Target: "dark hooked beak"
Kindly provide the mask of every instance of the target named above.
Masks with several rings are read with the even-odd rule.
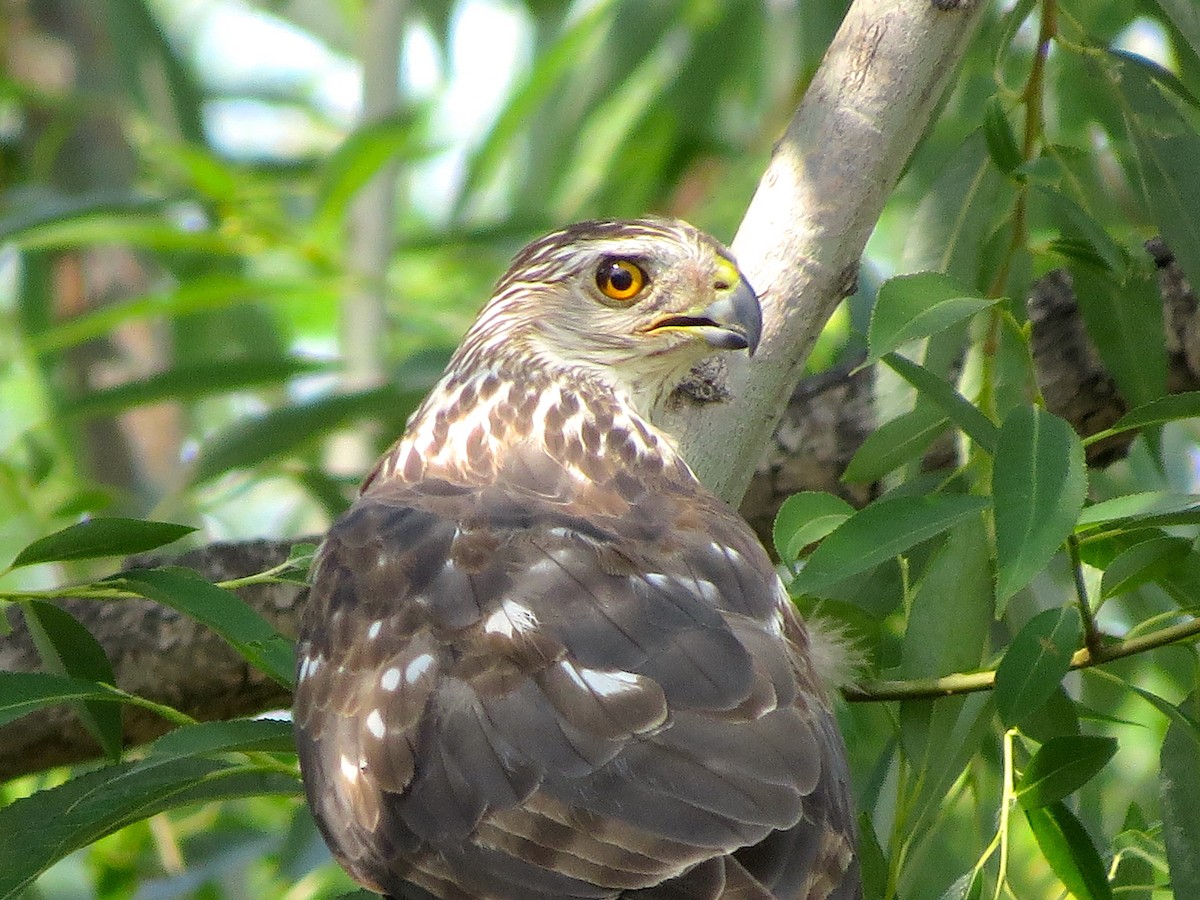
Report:
[[[670,329],[686,329],[697,332],[711,346],[717,349],[730,350],[747,349],[752,356],[761,338],[761,308],[757,296],[744,278],[740,276],[732,287],[721,290],[718,299],[706,307],[692,312],[664,317],[654,323],[649,330]]]

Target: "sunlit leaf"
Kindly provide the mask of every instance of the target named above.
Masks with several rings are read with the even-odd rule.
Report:
[[[856,512],[851,505],[835,495],[819,492],[803,492],[790,496],[785,500],[776,517],[773,531],[776,550],[781,560],[788,563],[794,562],[805,547],[822,539]]]
[[[906,497],[880,500],[857,512],[832,532],[811,555],[791,586],[795,593],[817,593],[836,582],[873,567],[948,529],[961,520],[984,509],[988,505],[985,498],[963,495],[937,495],[924,497]]]
[[[110,518],[95,518],[73,525],[33,542],[20,551],[12,564],[13,568],[48,562],[73,561],[114,556],[127,556],[149,551],[173,542],[198,529],[190,526],[145,520],[114,517]]]
[[[1098,527],[1118,526],[1143,528],[1193,524],[1200,523],[1200,494],[1181,494],[1163,491],[1148,491],[1120,496],[1087,506],[1078,517],[1077,529],[1083,534]]]
[[[997,300],[981,296],[939,272],[924,272],[891,278],[881,286],[872,312],[868,336],[868,363],[874,362],[908,342],[935,334],[995,304]]]

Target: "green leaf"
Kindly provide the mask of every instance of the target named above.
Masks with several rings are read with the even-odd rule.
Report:
[[[871,317],[868,334],[869,353],[866,363],[873,363],[908,342],[933,335],[995,304],[997,300],[984,297],[937,271],[892,277],[881,286]]]
[[[999,95],[993,95],[986,102],[984,112],[984,135],[992,159],[1001,172],[1008,174],[1017,168],[1024,160]]]
[[[1046,185],[1037,185],[1035,189],[1039,197],[1047,202],[1064,234],[1063,240],[1083,243],[1096,265],[1105,268],[1118,277],[1123,276],[1128,267],[1128,259],[1124,250],[1108,233],[1104,226],[1075,200],[1053,187]]]
[[[1132,409],[1118,420],[1104,435],[1142,428],[1177,420],[1200,417],[1200,392],[1183,392],[1162,397]],[[1085,444],[1101,438],[1099,434],[1088,439]]]
[[[1186,721],[1172,720],[1161,748],[1159,784],[1162,804],[1163,832],[1174,897],[1200,896],[1200,746],[1194,726],[1189,725]]]
[[[424,142],[420,118],[411,111],[402,111],[365,124],[350,134],[325,164],[318,188],[315,216],[318,229],[333,225],[345,214],[355,195],[389,162],[416,159],[429,154],[434,150]]]
[[[461,214],[467,202],[494,181],[503,164],[519,141],[522,128],[532,121],[538,108],[548,100],[567,74],[578,67],[580,60],[588,58],[600,45],[611,19],[613,3],[601,1],[574,19],[552,45],[536,55],[527,77],[509,96],[506,104],[480,146],[470,159],[456,209],[456,217]]]
[[[1011,642],[997,669],[994,694],[997,710],[1007,727],[1016,726],[1049,698],[1069,670],[1072,656],[1081,644],[1082,626],[1079,611],[1072,605],[1055,609],[1046,610],[1030,619]]]
[[[1193,552],[1189,540],[1164,535],[1140,542],[1119,554],[1104,571],[1101,583],[1101,598],[1106,599],[1135,589],[1141,585],[1167,577],[1179,569],[1188,555]]]
[[[128,556],[149,551],[173,542],[197,530],[193,527],[169,523],[116,517],[112,518],[95,518],[73,525],[33,542],[21,550],[12,564],[13,568],[48,562],[74,561],[114,556]]]
[[[1076,529],[1080,534],[1100,528],[1107,530],[1115,526],[1126,528],[1145,528],[1195,524],[1200,523],[1200,495],[1157,491],[1148,491],[1120,496],[1088,506],[1079,516]]]
[[[1001,604],[1030,582],[1045,566],[1072,532],[1086,498],[1087,478],[1082,444],[1069,424],[1039,407],[1018,407],[1003,423],[997,443],[992,475],[997,555],[997,594]]]
[[[979,666],[993,620],[994,598],[988,544],[982,517],[964,518],[948,532],[942,545],[932,557],[913,590],[901,657],[900,678],[921,679],[974,670]]]
[[[207,756],[219,753],[242,752],[263,752],[287,754],[296,752],[292,723],[282,719],[257,718],[197,723],[176,728],[152,743],[148,749],[153,758],[148,761],[158,764],[169,760],[193,756]]]
[[[248,661],[285,687],[291,687],[295,669],[294,646],[254,610],[234,594],[201,578],[192,570],[175,567],[134,570],[117,575],[109,581],[138,594],[184,613],[213,629]]]
[[[961,876],[952,883],[941,896],[938,900],[981,900],[984,883],[983,869],[968,872]]]
[[[871,433],[855,453],[842,476],[844,483],[867,483],[875,481],[903,465],[918,458],[951,424],[949,418],[933,403],[918,403],[914,409],[887,422]]]
[[[128,825],[171,809],[198,803],[264,795],[297,796],[303,792],[298,779],[255,766],[191,757],[160,762],[152,759],[116,765],[78,776],[59,786],[36,793],[0,809],[0,833],[11,838],[0,842],[0,899],[21,897],[33,881],[55,862]],[[36,840],[16,840],[13,836],[30,834],[31,823],[36,823]]]
[[[902,497],[877,501],[857,512],[832,532],[811,555],[792,585],[793,592],[816,594],[839,581],[871,568],[948,529],[960,521],[987,507],[985,498],[961,495],[935,495],[923,497]]]
[[[1190,0],[1156,0],[1159,6],[1184,38],[1195,54],[1200,58],[1200,7]]]
[[[43,707],[83,700],[94,701],[125,702],[125,697],[114,688],[81,679],[46,673],[12,672],[0,671],[0,725],[4,725]]]
[[[775,519],[773,533],[776,550],[782,562],[790,564],[797,560],[805,547],[825,537],[855,512],[854,508],[844,500],[834,495],[822,492],[802,492],[788,497],[782,505]]]
[[[1134,56],[1113,54],[1109,76],[1122,100],[1122,108],[1136,155],[1128,164],[1136,173],[1144,200],[1183,271],[1194,285],[1200,282],[1200,222],[1194,212],[1200,205],[1200,168],[1194,163],[1200,156],[1200,136],[1180,113],[1169,91],[1191,97],[1172,74]],[[1160,333],[1154,343],[1162,346]]]
[[[1162,397],[1166,390],[1167,359],[1163,336],[1163,305],[1156,278],[1146,271],[1132,268],[1124,280],[1090,266],[1075,264],[1070,269],[1079,308],[1089,335],[1094,342],[1106,367],[1129,405],[1138,407]]]
[[[982,275],[982,249],[999,224],[1007,217],[1015,199],[1012,182],[1004,178],[990,161],[984,134],[981,129],[968,136],[942,168],[931,188],[923,196],[909,224],[901,267],[905,271],[933,270],[943,272],[965,284],[979,286]]]
[[[1031,759],[1015,789],[1016,796],[1026,809],[1043,806],[1062,799],[1084,785],[1106,765],[1116,752],[1119,743],[1113,738],[1084,735],[1074,735],[1054,738],[1046,742]]]
[[[303,403],[278,408],[262,415],[247,418],[230,426],[203,445],[193,476],[194,483],[201,483],[231,470],[248,468],[295,451],[355,420],[384,412],[390,415],[414,408],[421,396],[413,392],[405,392],[390,385],[352,393],[324,397]]]
[[[119,325],[130,320],[171,317],[272,301],[335,307],[341,300],[343,285],[331,279],[257,279],[217,274],[191,278],[170,290],[104,306],[94,311],[73,317],[39,332],[29,343],[35,352],[44,353],[63,349],[106,336]]]
[[[899,675],[905,679],[919,679],[978,669],[993,621],[994,598],[988,542],[982,515],[963,519],[948,532],[940,548],[933,555],[912,592],[911,605],[903,641]],[[974,711],[961,696],[927,700],[902,701],[900,705],[900,735],[904,752],[916,777],[917,793],[911,814],[923,814],[935,810],[944,802],[945,791],[968,763],[983,737],[979,730],[961,726],[960,719]],[[971,741],[966,748],[958,741]]]
[[[921,394],[935,404],[972,440],[988,453],[994,453],[999,430],[992,421],[944,380],[923,367],[895,353],[889,353],[882,357],[883,361]]]
[[[77,679],[115,685],[115,676],[104,650],[87,629],[63,608],[44,601],[32,600],[22,603],[29,629],[46,669]],[[111,703],[85,700],[75,706],[84,724],[97,740],[105,754],[114,761],[120,758],[123,742],[121,706]]]
[[[1055,874],[1067,889],[1079,900],[1112,900],[1112,889],[1108,882],[1105,867],[1085,829],[1071,811],[1059,801],[1046,806],[1025,810],[1025,814],[1038,845]]]
[[[61,408],[62,414],[77,417],[89,417],[109,415],[139,406],[168,400],[175,401],[187,400],[254,387],[281,383],[297,375],[330,369],[327,363],[296,358],[265,358],[261,359],[232,359],[174,368],[143,379],[126,382],[116,386],[89,392],[66,402]]]

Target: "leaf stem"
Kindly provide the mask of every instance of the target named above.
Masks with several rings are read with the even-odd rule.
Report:
[[[1084,644],[1093,657],[1103,651],[1103,635],[1097,626],[1091,609],[1083,573],[1083,565],[1080,554],[1078,538],[1072,533],[1066,538],[1077,602],[1084,630]]]
[[[995,669],[980,672],[960,673],[929,679],[870,681],[844,687],[842,693],[848,702],[876,702],[909,699],[932,699],[993,689],[995,681]],[[1071,670],[1084,669],[1132,656],[1175,643],[1200,638],[1200,618],[1195,618],[1151,632],[1142,636],[1100,645],[1094,650],[1087,646],[1073,653],[1070,665]],[[1098,632],[1098,639],[1103,640],[1103,635]]]

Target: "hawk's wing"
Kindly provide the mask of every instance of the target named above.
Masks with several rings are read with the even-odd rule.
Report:
[[[838,737],[821,691],[793,643],[806,641],[762,548],[729,508],[693,490],[650,492],[629,479],[620,503],[586,509],[551,489],[536,496],[519,484],[470,488],[434,480],[411,486],[378,482],[331,531],[320,554],[302,636],[294,721],[308,784],[325,786],[310,802],[328,840],[349,870],[385,892],[404,897],[408,881],[446,898],[689,897],[742,896],[829,897],[852,860],[852,834]],[[738,864],[725,855],[742,847]]]

